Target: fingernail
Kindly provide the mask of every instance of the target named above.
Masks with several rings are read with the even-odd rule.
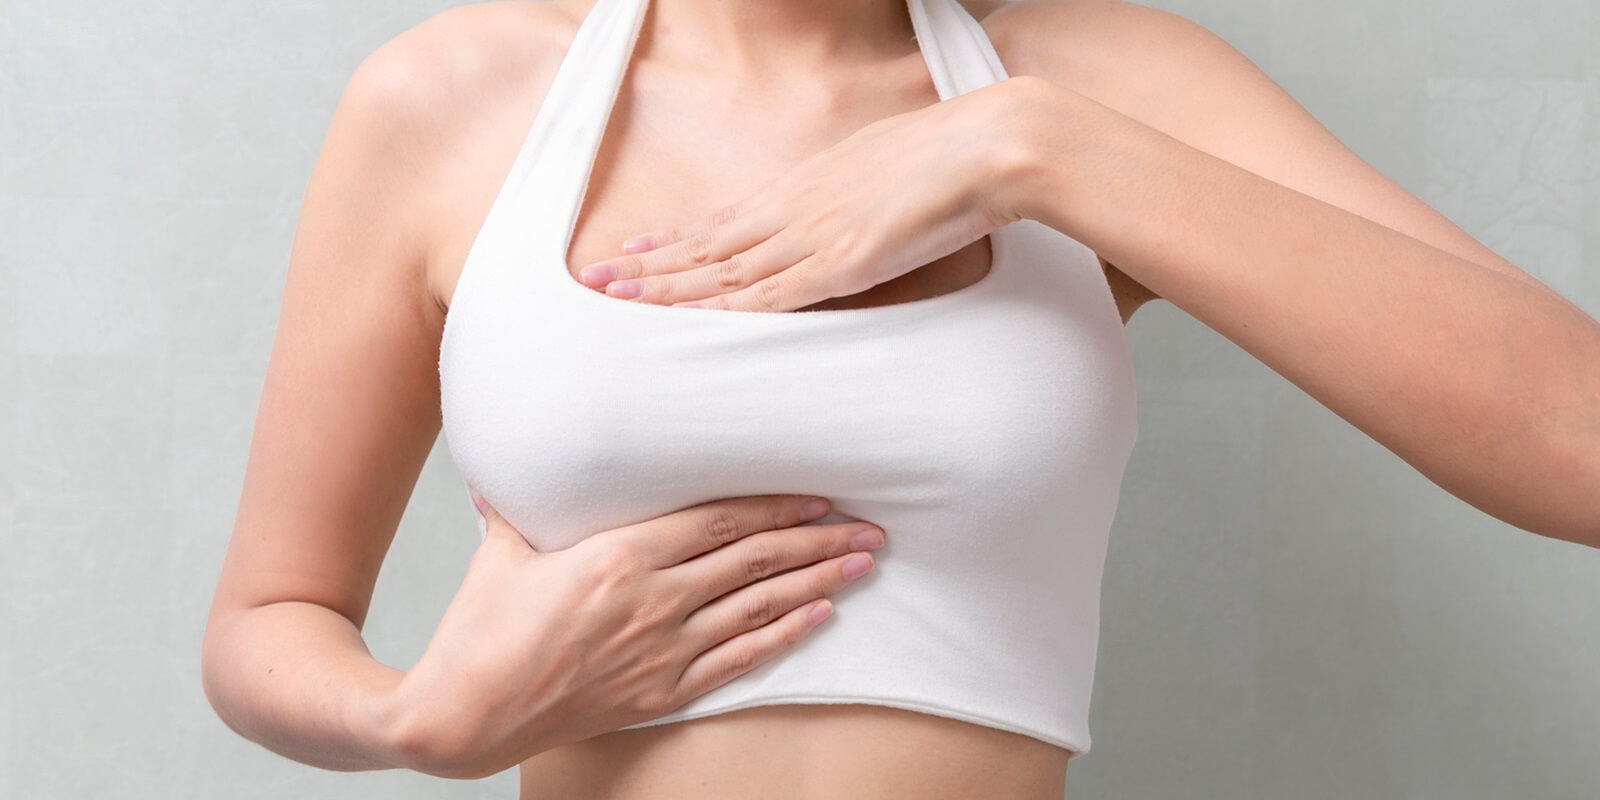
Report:
[[[846,560],[842,569],[844,577],[848,580],[853,580],[865,574],[872,569],[874,562],[872,558],[865,554],[857,554]]]
[[[860,550],[875,549],[884,545],[884,536],[882,530],[875,528],[868,528],[857,533],[850,539],[850,550]]]
[[[810,624],[815,624],[821,621],[831,614],[832,608],[832,603],[826,600],[822,600],[813,606],[808,615],[808,620]]]
[[[646,234],[632,237],[624,241],[622,248],[623,253],[629,254],[655,248],[655,240],[653,235]]]
[[[614,264],[607,262],[584,267],[579,274],[579,280],[583,283],[590,286],[598,286],[614,280],[617,276],[617,271]]]
[[[614,280],[610,283],[606,283],[605,292],[614,298],[636,298],[641,291],[636,280]]]
[[[825,514],[829,508],[829,504],[826,500],[820,499],[812,499],[805,502],[802,506],[802,517],[807,521],[819,518]]]
[[[605,292],[614,298],[636,298],[641,291],[636,280],[614,280],[610,283],[606,283]]]

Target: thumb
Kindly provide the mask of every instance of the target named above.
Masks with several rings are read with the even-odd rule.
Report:
[[[531,544],[505,520],[501,514],[484,498],[475,490],[471,490],[471,495],[474,503],[483,519],[480,524],[485,542],[492,538],[503,538],[517,545],[522,549],[532,550]]]

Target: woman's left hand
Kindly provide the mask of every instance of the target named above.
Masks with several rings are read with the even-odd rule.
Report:
[[[656,304],[770,312],[790,311],[831,298],[854,294],[897,277],[955,251],[1019,217],[1014,199],[1015,173],[1027,166],[1022,125],[1028,92],[1014,77],[908,113],[877,120],[805,161],[744,200],[717,210],[710,218],[630,238],[623,246],[624,255],[583,267],[578,279],[615,297]]]

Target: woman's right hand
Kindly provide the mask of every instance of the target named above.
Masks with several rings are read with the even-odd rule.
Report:
[[[801,526],[827,514],[827,502],[806,514],[803,503],[821,498],[787,495],[751,496],[713,501],[589,537],[566,550],[544,553],[534,550],[525,538],[474,493],[487,524],[486,536],[424,654],[395,689],[393,710],[408,768],[445,778],[477,778],[495,774],[547,749],[658,717],[750,670],[791,647],[832,609],[827,597],[873,566],[869,550],[883,544],[882,529],[864,522]]]

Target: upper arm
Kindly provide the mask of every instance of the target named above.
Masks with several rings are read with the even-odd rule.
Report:
[[[232,610],[292,600],[327,606],[362,626],[380,567],[417,478],[440,428],[437,362],[442,316],[424,276],[425,184],[430,174],[435,136],[428,64],[410,31],[378,49],[356,68],[341,96],[307,186],[291,250],[282,304],[255,422],[238,512],[212,609],[213,619]]]
[[[1204,26],[1175,14],[1121,0],[1024,0],[995,13],[993,23],[1005,42],[1004,58],[1014,74],[1033,74],[1070,88],[1189,145],[1270,180],[1390,228],[1456,256],[1544,289],[1543,284],[1494,252],[1356,155],[1248,58]]]

